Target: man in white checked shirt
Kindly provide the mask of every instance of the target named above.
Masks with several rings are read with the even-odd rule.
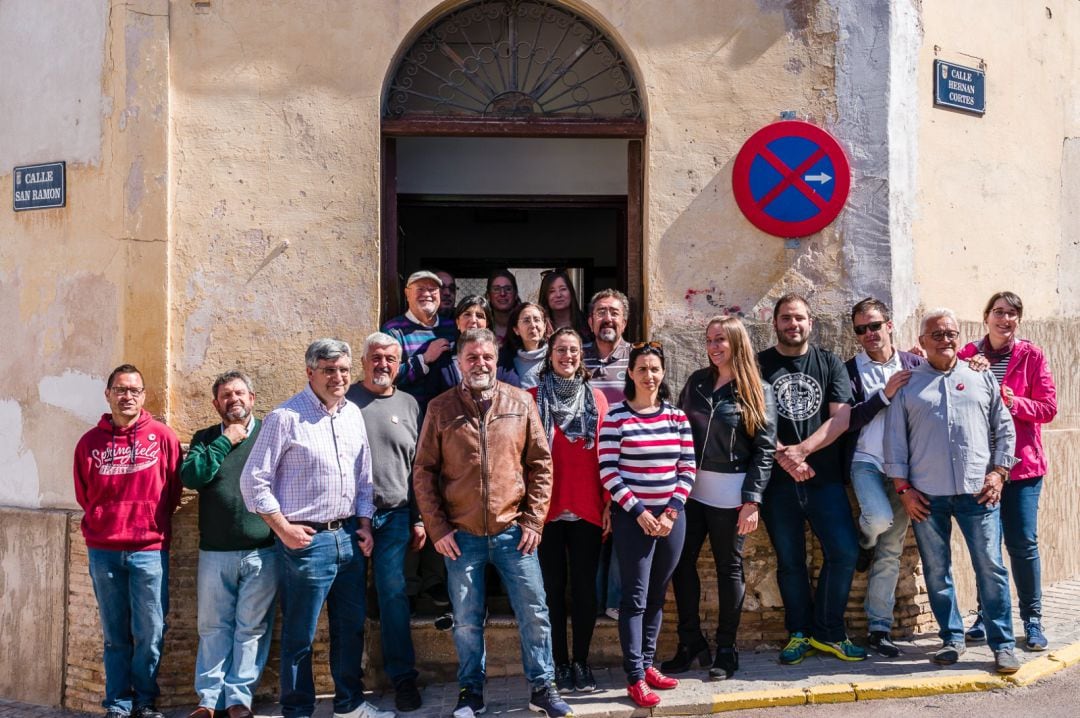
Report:
[[[247,509],[260,515],[275,533],[282,560],[282,622],[280,668],[281,703],[285,718],[309,718],[314,712],[316,699],[311,666],[312,647],[318,616],[324,602],[328,604],[330,643],[330,669],[335,685],[334,718],[392,718],[393,713],[381,711],[364,699],[362,679],[367,562],[373,547],[371,519],[374,512],[370,454],[363,417],[358,407],[344,398],[350,383],[351,351],[347,342],[323,338],[309,345],[305,356],[308,386],[267,415],[241,476],[241,490]]]

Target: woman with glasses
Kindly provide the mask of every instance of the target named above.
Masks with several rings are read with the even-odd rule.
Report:
[[[456,306],[453,316],[458,333],[451,350],[443,355],[436,367],[441,373],[444,389],[455,387],[463,381],[456,349],[457,342],[462,334],[469,329],[490,328],[491,316],[489,304],[482,295],[467,295]],[[516,386],[520,384],[514,369],[501,366],[497,370],[497,380]]]
[[[551,320],[552,328],[571,327],[586,341],[592,340],[584,313],[580,309],[576,292],[567,272],[561,269],[555,269],[543,273],[537,302],[546,309]]]
[[[553,481],[548,515],[538,553],[545,587],[550,618],[556,684],[560,692],[591,692],[597,687],[588,660],[591,640],[595,625],[597,602],[595,583],[603,539],[610,530],[608,507],[599,472],[599,428],[609,408],[604,395],[590,386],[582,361],[582,339],[573,329],[564,326],[552,335],[537,386],[528,390],[537,402],[538,410],[551,449]],[[567,642],[567,577],[569,573],[570,615],[573,632],[573,652],[571,657]]]
[[[612,406],[600,431],[600,468],[602,481],[613,499],[610,510],[614,546],[622,581],[622,596],[618,624],[629,695],[638,706],[651,707],[660,703],[660,697],[651,690],[677,687],[678,680],[665,676],[653,664],[666,590],[683,547],[686,528],[683,509],[694,483],[695,469],[693,436],[686,415],[669,401],[671,393],[665,380],[664,351],[657,341],[634,345],[630,351],[624,401]]]
[[[679,643],[675,657],[661,665],[665,672],[678,673],[688,670],[695,658],[704,666],[709,660],[709,646],[701,630],[699,613],[700,585],[696,563],[703,543],[708,536],[717,574],[718,600],[717,651],[708,675],[716,679],[730,678],[740,666],[735,642],[745,593],[743,550],[745,538],[758,528],[760,503],[771,473],[776,441],[776,407],[770,385],[762,383],[753,347],[744,325],[738,318],[716,316],[706,324],[705,344],[709,365],[691,374],[680,396],[679,405],[686,414],[693,430],[697,471],[694,485],[685,509],[686,541],[672,580],[679,618]]]
[[[547,354],[548,318],[546,311],[538,304],[527,302],[518,305],[509,316],[509,330],[500,355],[499,365],[507,369],[513,369],[519,379],[519,385],[523,390],[537,386],[540,370]]]
[[[956,355],[963,360],[980,354],[989,361],[989,370],[997,378],[1003,400],[1013,419],[1016,436],[1016,455],[1020,461],[1009,470],[1000,501],[1002,531],[1019,600],[1019,608],[1028,650],[1043,651],[1049,644],[1041,625],[1041,562],[1037,538],[1037,518],[1040,496],[1047,463],[1041,435],[1042,424],[1051,422],[1057,414],[1056,388],[1044,353],[1036,344],[1016,336],[1024,313],[1021,298],[1013,292],[1001,291],[991,296],[984,309],[984,321],[988,332],[981,340],[967,344]],[[981,614],[966,635],[970,641],[986,640]]]
[[[507,269],[497,269],[488,276],[486,292],[491,312],[489,328],[494,332],[501,346],[505,344],[510,325],[510,314],[519,304],[518,286],[515,276]]]

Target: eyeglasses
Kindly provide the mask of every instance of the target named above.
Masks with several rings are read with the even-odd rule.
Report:
[[[598,318],[609,317],[615,319],[622,317],[622,311],[616,308],[600,307],[593,310],[592,314]]]
[[[493,285],[489,291],[493,294],[512,294],[514,290],[513,286],[508,285],[504,286]]]
[[[859,336],[863,336],[868,331],[878,332],[887,322],[881,321],[877,321],[859,325],[854,325],[853,328],[854,333]]]
[[[134,397],[142,396],[145,390],[144,388],[113,386],[109,391],[115,396],[119,397],[127,395]]]
[[[922,336],[929,336],[933,341],[940,342],[944,340],[950,341],[955,341],[959,336],[959,331],[953,330],[938,330]]]
[[[426,285],[424,286],[415,286],[413,290],[416,295],[438,295],[440,291],[440,288],[436,286],[430,286]]]
[[[320,367],[316,370],[325,376],[330,377],[340,374],[340,375],[347,376],[351,373],[351,369],[348,367]]]
[[[1000,319],[1015,320],[1019,318],[1019,313],[1015,310],[1007,310],[998,308],[991,311],[991,315],[996,319]]]

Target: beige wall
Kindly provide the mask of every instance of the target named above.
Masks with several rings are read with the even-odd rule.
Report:
[[[970,0],[923,3],[923,43],[919,58],[918,215],[912,230],[916,246],[915,279],[923,306],[950,305],[965,319],[980,319],[984,299],[998,289],[1011,288],[1023,296],[1028,319],[1076,315],[1077,279],[1059,271],[1060,262],[1074,269],[1077,257],[1075,207],[1065,197],[1075,198],[1075,181],[1080,172],[1076,150],[1069,151],[1066,140],[1080,135],[1080,93],[1074,80],[1080,71],[1076,40],[1080,35],[1080,5],[1068,0],[1035,3]],[[987,113],[982,117],[933,107],[932,69],[936,45],[943,60],[978,66],[961,52],[986,60]]]

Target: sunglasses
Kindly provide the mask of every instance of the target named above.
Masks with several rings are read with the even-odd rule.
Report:
[[[868,331],[872,331],[877,332],[887,323],[883,321],[877,321],[859,325],[854,325],[853,328],[854,333],[859,336],[863,336]]]
[[[661,342],[653,341],[649,341],[647,342],[640,342],[631,344],[633,350],[651,349],[663,353],[663,346]]]

